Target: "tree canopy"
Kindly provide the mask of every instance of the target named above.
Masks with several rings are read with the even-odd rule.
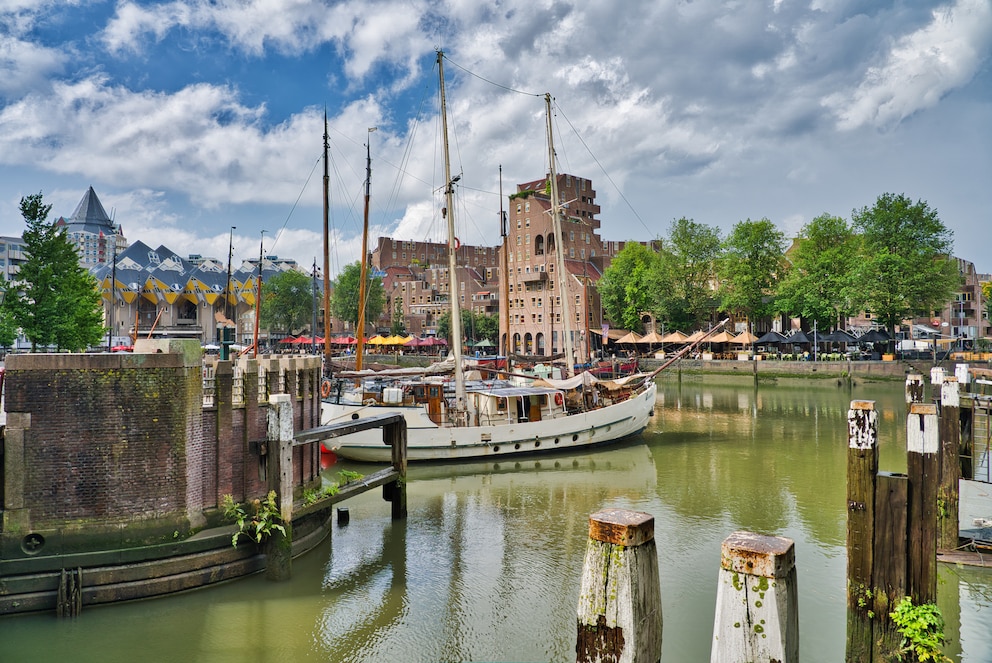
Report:
[[[473,343],[487,339],[495,346],[499,335],[499,321],[497,316],[475,313],[471,309],[461,308],[460,313],[462,324],[463,341]],[[451,314],[449,310],[439,316],[437,324],[437,337],[447,339],[450,343],[454,340],[450,338],[451,332]]]
[[[79,256],[63,230],[46,220],[52,205],[44,205],[42,193],[25,196],[20,202],[20,209],[27,227],[23,235],[26,260],[20,267],[16,283],[8,290],[5,305],[13,320],[32,344],[32,352],[41,347],[53,346],[61,350],[80,351],[100,344],[106,331],[102,324],[103,314],[101,299],[96,280],[79,263]]]
[[[852,311],[852,278],[859,260],[860,241],[845,219],[824,214],[815,218],[803,227],[794,248],[788,255],[791,262],[791,268],[779,285],[776,307],[780,312],[799,316],[817,323],[820,329],[827,329],[838,324],[839,319]]]
[[[784,236],[767,217],[757,221],[747,220],[736,223],[723,245],[723,254],[717,264],[717,271],[720,281],[719,292],[720,310],[732,313],[742,313],[751,318],[761,318],[774,311],[774,296],[779,280],[783,277],[786,266],[784,259]]]
[[[359,262],[355,262],[344,267],[334,283],[334,288],[330,303],[332,315],[341,320],[349,322],[356,326],[359,318],[358,304],[359,300],[359,287],[361,276],[361,266]],[[378,319],[383,310],[385,302],[385,296],[381,278],[369,278],[367,285],[367,291],[365,317],[366,322]]]
[[[891,333],[902,320],[918,315],[930,315],[944,305],[962,282],[958,268],[952,259],[953,235],[925,201],[914,202],[904,195],[885,193],[878,198],[875,204],[852,212],[853,226],[861,235],[863,249],[854,274],[857,287],[851,289],[856,304],[876,317]]]
[[[313,294],[313,283],[311,277],[293,269],[278,273],[263,283],[260,317],[261,325],[271,330],[293,334],[308,328],[312,325],[314,305]]]
[[[641,316],[642,312],[655,310],[656,295],[652,290],[651,273],[658,269],[658,254],[640,243],[631,241],[627,243],[611,262],[596,286],[601,298],[603,310],[614,325],[633,330],[642,330]]]
[[[648,275],[650,288],[655,295],[655,314],[657,319],[665,322],[670,328],[689,329],[699,327],[708,316],[712,306],[713,295],[710,285],[715,275],[714,266],[721,250],[721,240],[719,230],[683,217],[672,222],[669,231],[669,241],[659,250],[659,259]]]

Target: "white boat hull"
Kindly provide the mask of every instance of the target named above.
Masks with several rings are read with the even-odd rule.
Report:
[[[622,402],[584,412],[537,421],[461,427],[442,427],[431,421],[421,406],[356,405],[323,403],[321,420],[323,425],[356,420],[366,417],[395,413],[403,414],[407,423],[407,448],[409,461],[444,461],[500,457],[513,454],[544,453],[561,449],[574,449],[610,443],[641,432],[646,426],[655,406],[657,386],[651,381],[644,390]],[[373,429],[334,439],[326,443],[339,457],[366,462],[391,462],[391,448],[383,443],[381,430]]]

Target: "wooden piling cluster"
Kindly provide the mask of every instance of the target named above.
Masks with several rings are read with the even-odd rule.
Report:
[[[372,428],[382,428],[383,443],[391,447],[392,465],[348,484],[341,488],[336,495],[322,499],[319,507],[327,507],[368,490],[382,486],[384,499],[390,502],[393,519],[401,519],[407,516],[406,480],[407,462],[407,445],[406,422],[401,414],[383,415],[311,429],[294,434],[292,405],[288,394],[275,394],[270,397],[268,421],[269,466],[267,473],[270,490],[275,490],[279,499],[280,517],[286,533],[273,532],[266,544],[267,563],[266,574],[268,579],[279,581],[291,578],[292,554],[292,522],[294,515],[294,497],[292,469],[293,447],[318,444],[325,440]]]
[[[648,514],[620,509],[608,509],[591,514],[577,613],[576,659],[578,663],[655,663],[661,660],[663,621],[657,550],[654,538],[654,518]],[[711,654],[712,663],[742,663],[754,661],[776,661],[794,663],[799,660],[798,597],[795,563],[794,544],[790,539],[736,531],[723,541]]]
[[[877,418],[873,401],[853,401],[849,412],[848,507],[847,549],[848,553],[848,608],[846,661],[869,662],[887,660],[899,648],[901,639],[888,615],[905,595],[916,605],[936,602],[937,549],[953,549],[958,544],[958,482],[960,475],[960,421],[957,377],[945,377],[939,368],[931,373],[932,386],[940,391],[940,416],[937,405],[924,402],[922,377],[910,374],[906,383],[907,418],[906,423],[907,471],[905,475],[878,471]]]

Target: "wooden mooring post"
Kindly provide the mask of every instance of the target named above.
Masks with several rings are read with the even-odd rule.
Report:
[[[285,535],[277,531],[273,532],[266,543],[267,564],[266,575],[269,580],[287,580],[291,577],[292,563],[292,527],[294,496],[293,467],[293,448],[297,446],[319,444],[322,440],[335,438],[371,428],[382,428],[383,444],[391,446],[392,465],[348,484],[340,489],[336,495],[325,499],[328,506],[381,485],[384,499],[391,503],[391,512],[394,520],[407,517],[406,473],[407,467],[407,445],[406,422],[402,414],[382,415],[354,421],[315,428],[295,434],[293,422],[293,403],[289,394],[273,394],[269,400],[267,450],[269,488],[276,491],[280,509],[281,524],[285,529]]]
[[[924,385],[923,376],[918,374],[907,374],[905,388],[905,396],[907,404],[916,403],[920,403],[924,401]]]
[[[654,534],[654,518],[650,514],[619,509],[608,509],[591,514],[589,521],[589,536],[583,569],[577,615],[576,661],[580,663],[655,663],[660,660],[662,644],[662,617],[659,569]]]
[[[730,535],[722,544],[721,559],[711,653],[711,663],[741,663],[757,661],[799,662],[798,592],[793,541],[785,537],[766,536],[740,531]]]
[[[907,475],[878,472],[877,415],[872,401],[853,401],[849,413],[848,500],[848,610],[846,660],[851,663],[888,661],[899,650],[901,638],[888,616],[902,597],[909,596],[916,605],[936,602],[937,499],[939,446],[936,405],[910,402],[907,423]]]
[[[961,477],[961,429],[962,429],[959,386],[958,379],[954,377],[945,379],[941,386],[941,401],[939,417],[939,477],[937,491],[937,549],[946,551],[956,549],[959,542],[959,481]]]
[[[847,499],[847,623],[846,661],[852,663],[871,662],[872,638],[871,602],[872,590],[873,535],[875,526],[874,503],[878,465],[877,430],[877,414],[874,401],[852,401],[848,416]]]
[[[908,594],[915,604],[936,602],[936,530],[939,438],[936,406],[932,404],[913,404],[910,409],[907,421],[907,473],[910,486],[907,518],[909,529]]]

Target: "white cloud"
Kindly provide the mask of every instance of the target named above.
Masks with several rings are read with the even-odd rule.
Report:
[[[828,95],[823,102],[836,114],[838,127],[844,131],[868,125],[884,128],[890,127],[922,109],[933,107],[948,92],[969,82],[992,49],[992,5],[986,0],[958,0],[955,4],[934,10],[930,24],[895,41],[881,65],[868,68],[860,85],[849,93]]]

